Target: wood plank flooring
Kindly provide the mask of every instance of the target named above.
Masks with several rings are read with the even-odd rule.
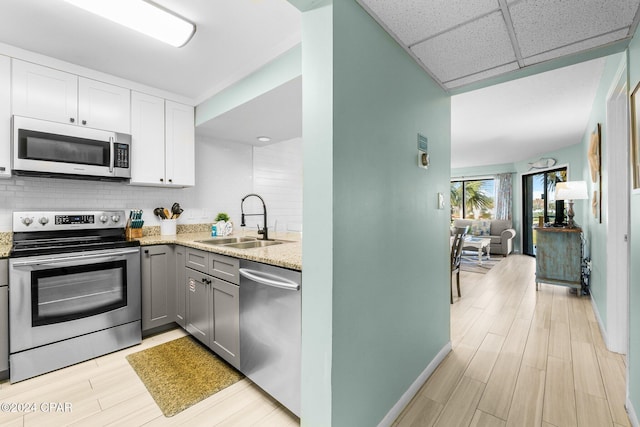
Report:
[[[0,383],[0,403],[36,403],[36,410],[31,412],[8,412],[0,410],[0,426],[22,427],[39,426],[128,426],[259,426],[276,427],[299,426],[299,420],[249,380],[244,379],[170,418],[164,417],[143,384],[125,359],[126,355],[184,336],[185,332],[178,328],[143,340],[140,345],[11,385],[7,380]],[[42,410],[50,405],[40,406],[47,402],[62,403],[69,402],[72,410]]]
[[[526,427],[533,426],[554,427],[577,426],[593,427],[612,426],[631,426],[625,410],[625,358],[606,349],[588,297],[579,298],[568,292],[568,288],[544,285],[536,293],[534,281],[535,259],[530,257],[513,255],[506,258],[486,274],[461,272],[462,298],[455,298],[451,310],[452,351],[435,371],[393,425],[398,427],[417,426],[511,426]]]
[[[630,426],[624,407],[626,366],[624,357],[606,350],[588,298],[569,294],[567,288],[544,285],[536,293],[534,282],[535,261],[531,257],[511,255],[486,274],[461,272],[462,295],[451,307],[451,324],[452,350],[394,424],[400,426],[516,426],[520,427],[609,426]],[[183,336],[184,331],[177,329],[145,339],[141,345],[15,384],[0,381],[0,402],[37,403],[39,410],[29,413],[0,411],[1,426],[230,426],[298,426],[300,421],[248,380],[243,380],[171,418],[165,418],[125,358],[128,354]],[[72,411],[44,411],[38,406],[46,402],[70,402]]]

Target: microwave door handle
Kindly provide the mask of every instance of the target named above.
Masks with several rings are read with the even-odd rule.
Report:
[[[109,155],[109,171],[112,175],[113,174],[114,168],[114,137],[109,137],[109,146],[110,150]]]

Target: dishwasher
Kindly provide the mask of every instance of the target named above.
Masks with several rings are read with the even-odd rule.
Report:
[[[239,301],[240,311],[240,371],[296,415],[300,417],[301,361],[301,272],[240,259],[240,297]]]

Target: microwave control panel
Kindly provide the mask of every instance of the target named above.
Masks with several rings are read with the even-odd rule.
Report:
[[[115,155],[114,162],[114,167],[121,168],[129,168],[129,145],[125,144],[115,143],[114,146]]]

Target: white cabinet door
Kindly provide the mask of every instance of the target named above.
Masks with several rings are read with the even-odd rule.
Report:
[[[130,90],[125,88],[81,77],[78,82],[79,124],[83,126],[129,134],[130,132]]]
[[[194,111],[193,107],[167,100],[165,105],[166,111],[166,122],[165,143],[166,155],[165,159],[166,169],[166,183],[179,186],[191,186],[195,185],[195,138]]]
[[[78,76],[35,64],[13,59],[12,64],[12,88],[13,114],[17,115],[37,118],[64,123],[76,123],[78,114]]]
[[[10,104],[11,96],[11,65],[10,58],[5,56],[0,55],[0,178],[7,178],[11,176],[11,102]]]
[[[133,91],[131,97],[131,133],[132,137],[131,156],[131,184],[162,185],[165,179],[165,110],[164,99]]]

